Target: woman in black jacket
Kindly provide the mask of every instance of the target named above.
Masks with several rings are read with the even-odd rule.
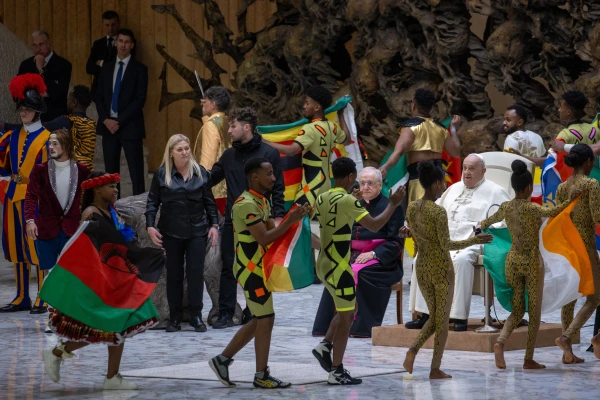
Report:
[[[195,161],[191,151],[189,138],[181,134],[175,134],[168,141],[163,158],[163,162],[154,175],[148,196],[146,212],[146,225],[150,238],[155,244],[164,248],[166,253],[167,283],[167,295],[170,312],[170,322],[166,329],[167,333],[181,330],[181,324],[183,313],[183,304],[184,257],[186,266],[184,274],[187,278],[189,307],[191,319],[190,324],[198,332],[206,332],[207,328],[202,319],[204,277],[203,276],[207,240],[214,246],[218,238],[218,219],[215,201],[208,182],[207,171]],[[160,206],[161,215],[157,228],[154,223]]]

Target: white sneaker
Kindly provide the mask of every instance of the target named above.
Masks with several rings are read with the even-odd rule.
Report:
[[[105,375],[104,385],[103,386],[103,390],[136,390],[139,388],[133,383],[125,380],[120,373],[118,373],[109,380]]]
[[[49,349],[43,350],[43,356],[45,371],[48,376],[52,381],[56,383],[60,380],[60,366],[63,361],[63,357],[58,357],[53,354],[53,348]]]

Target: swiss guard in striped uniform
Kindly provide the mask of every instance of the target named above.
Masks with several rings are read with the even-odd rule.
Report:
[[[33,239],[27,237],[25,225],[24,200],[30,175],[34,165],[48,161],[48,143],[50,132],[43,127],[40,120],[41,114],[46,112],[47,107],[42,96],[46,91],[46,86],[41,76],[37,74],[23,74],[12,79],[9,85],[10,93],[16,102],[22,123],[21,129],[7,130],[0,135],[0,175],[11,177],[7,187],[3,207],[3,224],[2,245],[5,259],[14,263],[16,286],[16,295],[13,301],[5,307],[0,308],[0,312],[29,311],[34,314],[47,312],[46,304],[37,297],[33,305],[29,296],[29,280],[31,265],[38,265],[38,260]],[[45,274],[37,266],[38,293],[42,285]]]

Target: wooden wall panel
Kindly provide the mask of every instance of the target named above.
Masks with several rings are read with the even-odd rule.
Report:
[[[145,143],[149,151],[148,163],[151,171],[155,170],[161,162],[165,144],[172,134],[180,132],[188,136],[194,142],[202,123],[188,116],[193,106],[193,101],[189,100],[174,103],[158,112],[162,82],[158,79],[161,73],[164,60],[156,50],[156,44],[164,45],[169,54],[192,70],[196,69],[201,77],[208,77],[209,73],[200,60],[190,57],[196,50],[172,17],[154,12],[150,7],[154,5],[174,4],[187,23],[207,40],[212,41],[213,32],[206,23],[204,13],[205,7],[188,0],[0,0],[0,15],[6,27],[30,46],[32,30],[42,29],[49,32],[56,52],[70,61],[73,65],[72,84],[91,85],[91,77],[85,73],[85,65],[92,43],[104,35],[101,16],[105,10],[115,10],[120,14],[122,27],[131,29],[138,39],[137,58],[148,66],[149,76],[148,95],[145,108],[147,139]],[[270,16],[276,9],[275,3],[264,0],[259,0],[248,10],[247,25],[250,32],[262,29]],[[216,0],[227,24],[234,34],[233,39],[237,36],[237,12],[243,0]],[[214,59],[228,72],[221,76],[224,86],[232,89],[230,81],[236,69],[235,62],[226,54],[218,54]],[[186,82],[171,68],[167,67],[168,90],[172,92],[182,92],[191,90]]]

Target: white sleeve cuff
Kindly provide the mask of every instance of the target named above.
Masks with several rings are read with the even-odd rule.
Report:
[[[573,148],[574,144],[565,144],[564,149],[567,152],[571,152],[569,151]]]

